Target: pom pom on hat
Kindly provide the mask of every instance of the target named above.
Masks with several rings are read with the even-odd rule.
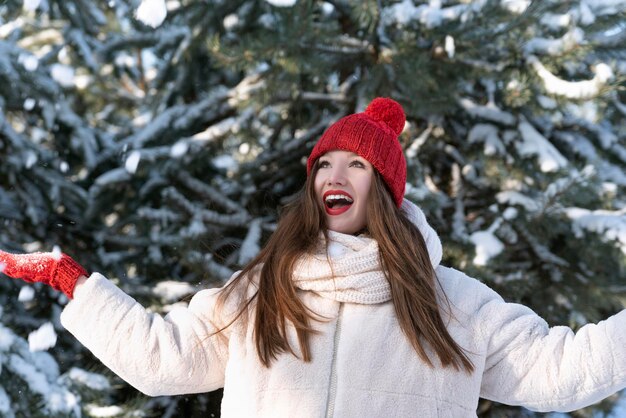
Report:
[[[368,106],[365,111],[368,116],[377,121],[383,123],[391,128],[398,137],[403,131],[406,119],[403,109],[399,103],[391,99],[385,98],[375,98]]]
[[[354,152],[369,161],[382,176],[390,191],[397,206],[400,207],[404,194],[406,179],[406,162],[398,137],[403,130],[406,118],[402,106],[397,102],[388,98],[376,98],[371,102],[363,113],[352,114],[344,117],[333,124],[323,133],[310,154],[307,163],[307,176],[311,173],[314,163],[321,156],[327,152],[335,150],[342,150]]]

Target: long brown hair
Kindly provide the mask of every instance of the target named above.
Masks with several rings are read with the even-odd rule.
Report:
[[[243,303],[238,313],[223,329],[229,326],[242,315],[247,320],[251,303],[255,301],[254,324],[254,338],[257,352],[263,365],[269,367],[279,354],[286,352],[298,357],[287,337],[287,324],[295,327],[302,359],[307,362],[311,360],[309,337],[314,331],[309,324],[313,320],[323,319],[307,308],[297,296],[292,274],[295,263],[303,254],[313,251],[318,244],[321,232],[328,239],[323,208],[315,195],[314,181],[318,166],[316,162],[302,190],[295,199],[284,207],[277,228],[261,251],[223,290],[218,299],[216,309],[220,309],[238,285],[250,286],[253,275],[258,274],[258,290]],[[437,298],[438,281],[428,255],[426,244],[420,232],[395,204],[380,174],[374,169],[374,176],[367,203],[367,233],[378,242],[380,260],[386,277],[390,284],[392,299],[399,325],[420,358],[432,367],[433,363],[424,349],[424,342],[433,348],[443,366],[451,366],[458,370],[474,371],[473,365],[463,350],[450,336],[442,319]]]

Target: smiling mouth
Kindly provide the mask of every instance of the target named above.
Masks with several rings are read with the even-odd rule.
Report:
[[[324,206],[327,214],[332,215],[338,215],[343,213],[350,209],[354,201],[351,196],[344,192],[329,191],[324,194]]]

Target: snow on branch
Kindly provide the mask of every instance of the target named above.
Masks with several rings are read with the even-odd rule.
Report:
[[[165,0],[143,0],[137,9],[135,15],[137,19],[148,26],[155,28],[161,25],[167,16],[167,10]]]
[[[505,147],[498,133],[498,130],[496,126],[491,124],[476,124],[470,131],[467,138],[469,143],[482,142],[484,143],[484,153],[489,156],[497,154],[501,155],[505,155],[506,153]]]
[[[567,159],[541,134],[527,121],[522,121],[518,127],[522,140],[521,142],[516,142],[516,147],[521,156],[536,155],[539,161],[539,165],[542,172],[554,172],[569,165]]]
[[[233,275],[233,271],[227,267],[218,263],[213,259],[213,255],[209,253],[201,253],[197,251],[188,251],[185,258],[190,262],[199,264],[211,275],[215,277],[219,278],[225,282],[229,278]]]
[[[98,162],[105,161],[130,147],[132,149],[140,149],[147,143],[154,140],[163,139],[163,132],[172,132],[172,135],[190,129],[197,122],[216,119],[230,110],[230,106],[224,105],[223,99],[227,96],[227,92],[221,91],[216,94],[211,95],[205,99],[190,105],[176,105],[169,108],[156,117],[142,129],[126,138],[105,151],[100,153],[98,157]]]
[[[173,187],[169,187],[162,192],[164,198],[174,203],[183,209],[189,214],[195,218],[200,219],[205,222],[226,226],[245,226],[249,221],[249,215],[246,213],[238,213],[230,215],[217,213],[217,212],[205,209],[195,205],[187,199]]]
[[[432,1],[428,4],[424,4],[417,6],[414,5],[412,0],[405,0],[384,9],[382,16],[385,25],[392,25],[405,26],[414,21],[416,21],[430,29],[440,26],[445,23],[457,20],[463,17],[470,11],[480,11],[486,2],[484,1],[476,1],[471,4],[461,4],[443,8],[440,1]]]
[[[271,162],[279,160],[286,156],[292,156],[294,152],[301,152],[302,148],[313,139],[317,138],[332,121],[339,118],[324,117],[323,119],[305,131],[298,134],[292,139],[280,147],[275,150],[266,151],[254,160],[244,165],[244,170],[254,171],[254,169],[262,166]]]
[[[613,78],[613,71],[607,64],[601,63],[597,64],[594,70],[595,74],[593,78],[589,80],[579,81],[567,81],[557,77],[548,70],[539,60],[536,56],[532,55],[528,57],[528,62],[533,68],[542,81],[547,92],[568,98],[581,100],[590,99],[599,95],[601,88],[605,86],[607,82]]]
[[[495,236],[495,232],[500,226],[502,222],[502,218],[497,218],[490,227],[483,231],[477,231],[471,234],[470,237],[471,242],[475,245],[475,256],[473,260],[474,265],[485,266],[491,258],[493,258],[500,254],[504,249],[504,244]]]
[[[587,231],[601,234],[606,241],[617,241],[622,252],[626,255],[626,208],[617,211],[599,210],[591,211],[587,209],[574,207],[565,209],[566,215],[573,220],[573,231],[577,237],[582,237],[583,231]]]
[[[532,250],[535,254],[542,262],[555,265],[564,267],[568,267],[570,265],[567,261],[551,252],[545,245],[541,244],[536,236],[524,228],[518,228],[519,233],[526,241],[529,245]]]
[[[265,0],[265,1],[273,6],[278,7],[290,7],[294,6],[297,0]]]
[[[542,208],[541,204],[535,199],[520,192],[515,190],[506,190],[498,193],[497,192],[496,199],[500,204],[517,205],[523,207],[526,211],[530,213],[534,213],[540,211]]]
[[[260,250],[260,243],[262,228],[261,229],[262,224],[261,219],[257,218],[252,221],[249,228],[248,232],[241,246],[239,253],[238,264],[241,265],[245,265],[257,255]]]
[[[142,207],[138,209],[137,214],[140,218],[159,222],[165,225],[169,223],[178,222],[183,221],[183,216],[178,213],[168,209],[164,208],[157,208]]]
[[[513,126],[516,121],[515,115],[500,109],[494,104],[490,104],[487,106],[478,105],[468,98],[461,98],[459,101],[460,106],[468,112],[472,116],[509,126]]]
[[[227,197],[221,192],[209,185],[193,177],[187,171],[179,171],[176,178],[181,181],[181,183],[191,190],[195,192],[200,196],[209,200],[227,210],[235,212],[245,212],[245,209],[238,203]]]
[[[584,38],[584,31],[577,27],[571,29],[562,37],[557,39],[541,38],[537,37],[530,40],[524,47],[524,51],[528,54],[536,53],[550,55],[559,55],[579,46],[582,42]]]

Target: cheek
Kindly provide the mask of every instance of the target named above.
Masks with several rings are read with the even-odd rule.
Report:
[[[316,176],[314,180],[314,190],[317,197],[321,197],[321,193],[324,183],[324,181],[319,177],[321,176]]]
[[[369,177],[362,178],[358,185],[359,195],[360,195],[362,200],[366,200],[369,196],[370,190],[372,186],[372,179],[370,175]]]

